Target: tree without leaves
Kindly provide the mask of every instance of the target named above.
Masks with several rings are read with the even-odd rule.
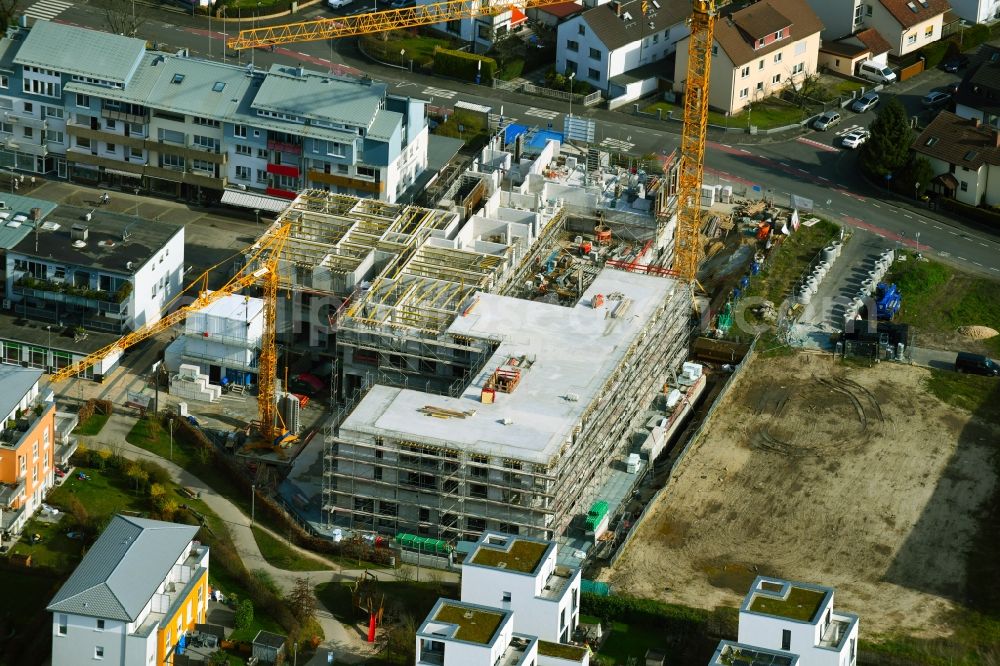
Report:
[[[870,138],[862,147],[859,157],[862,170],[870,177],[883,181],[887,174],[894,174],[909,164],[913,135],[906,110],[894,95],[881,105],[876,118],[870,127]]]
[[[134,37],[145,20],[145,5],[137,5],[131,0],[104,0],[103,5],[106,23],[109,31],[115,34]],[[8,0],[0,0],[1,3]]]
[[[5,33],[7,28],[14,24],[17,11],[17,0],[0,0],[0,25]]]

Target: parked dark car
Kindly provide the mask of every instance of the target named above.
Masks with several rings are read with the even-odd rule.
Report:
[[[942,66],[945,71],[948,72],[954,73],[967,66],[969,62],[969,58],[963,54],[957,54],[945,60]]]
[[[1000,365],[991,359],[983,355],[964,352],[959,352],[956,359],[955,366],[956,372],[961,373],[975,374],[993,376],[1000,375]]]

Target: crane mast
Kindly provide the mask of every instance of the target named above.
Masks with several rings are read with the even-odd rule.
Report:
[[[712,47],[717,9],[714,0],[693,0],[693,9],[690,21],[690,35],[688,47],[688,62],[683,104],[683,127],[681,141],[681,158],[678,185],[678,218],[675,247],[675,267],[682,278],[692,283],[696,280],[699,261],[702,253],[700,233],[701,217],[701,189],[703,181],[704,159],[707,130],[709,86]]]

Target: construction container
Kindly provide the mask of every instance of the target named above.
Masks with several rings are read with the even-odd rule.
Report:
[[[603,225],[597,225],[594,229],[595,238],[597,243],[601,245],[607,245],[611,243],[612,239],[612,234],[611,229]]]
[[[601,500],[594,503],[588,512],[585,524],[586,528],[585,532],[588,537],[593,537],[595,540],[600,538],[608,528],[610,518],[609,513],[609,504],[605,501]]]
[[[591,241],[583,241],[580,245],[580,250],[581,254],[585,255],[589,255],[592,250],[592,245]]]

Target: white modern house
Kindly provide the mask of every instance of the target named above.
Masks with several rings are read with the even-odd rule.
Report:
[[[498,41],[526,23],[528,18],[522,6],[513,3],[505,5],[503,10],[494,14],[486,11],[476,11],[473,16],[435,24],[433,27],[472,45],[474,53],[485,53]],[[481,0],[477,3],[472,3],[471,8],[485,7],[492,3]],[[418,5],[432,4],[438,0],[417,0]]]
[[[985,23],[995,21],[1000,19],[1000,0],[949,0],[952,10],[961,18],[970,23]]]
[[[644,66],[661,61],[676,50],[678,42],[690,34],[686,22],[690,9],[685,3],[665,0],[631,0],[623,2],[611,2],[594,6],[558,25],[556,70],[567,76],[574,74],[575,81],[587,83],[612,96],[618,96],[610,87],[615,83],[622,88],[624,83],[619,77]]]
[[[755,664],[754,652],[767,657],[766,662],[783,666],[795,666],[800,663],[812,666],[855,666],[857,656],[859,619],[857,615],[834,611],[834,590],[828,587],[760,576],[753,583],[740,608],[738,638],[737,642],[721,641],[710,664],[717,666],[736,663],[742,659]]]
[[[589,666],[590,652],[569,642],[578,623],[581,577],[580,569],[560,567],[556,564],[557,546],[555,542],[485,531],[462,565],[461,602],[440,598],[417,632],[416,666]]]
[[[208,598],[209,547],[193,540],[199,527],[117,515],[110,523],[51,601],[47,609],[52,615],[52,666],[76,666],[83,663],[114,664],[118,666],[143,666],[172,663],[179,644],[183,647],[185,634],[194,629],[195,624],[205,622]]]
[[[41,222],[6,254],[6,275],[5,296],[15,311],[27,318],[51,322],[54,326],[77,326],[118,335],[158,321],[164,307],[177,295],[182,285],[184,261],[184,227],[162,221],[96,210],[85,219],[63,217],[57,212]],[[36,224],[31,220],[11,220],[8,224]]]
[[[227,383],[245,386],[256,383],[257,355],[260,348],[264,321],[262,299],[235,294],[229,295],[186,317],[184,334],[170,343],[165,351],[164,360],[167,370],[171,372],[177,372],[182,364],[198,365],[200,372],[206,375],[213,384]]]
[[[581,571],[556,565],[557,548],[555,542],[489,532],[485,532],[462,565],[461,598],[465,601],[514,611],[514,629],[519,632],[536,636],[544,641],[564,643],[571,638],[579,622]]]

